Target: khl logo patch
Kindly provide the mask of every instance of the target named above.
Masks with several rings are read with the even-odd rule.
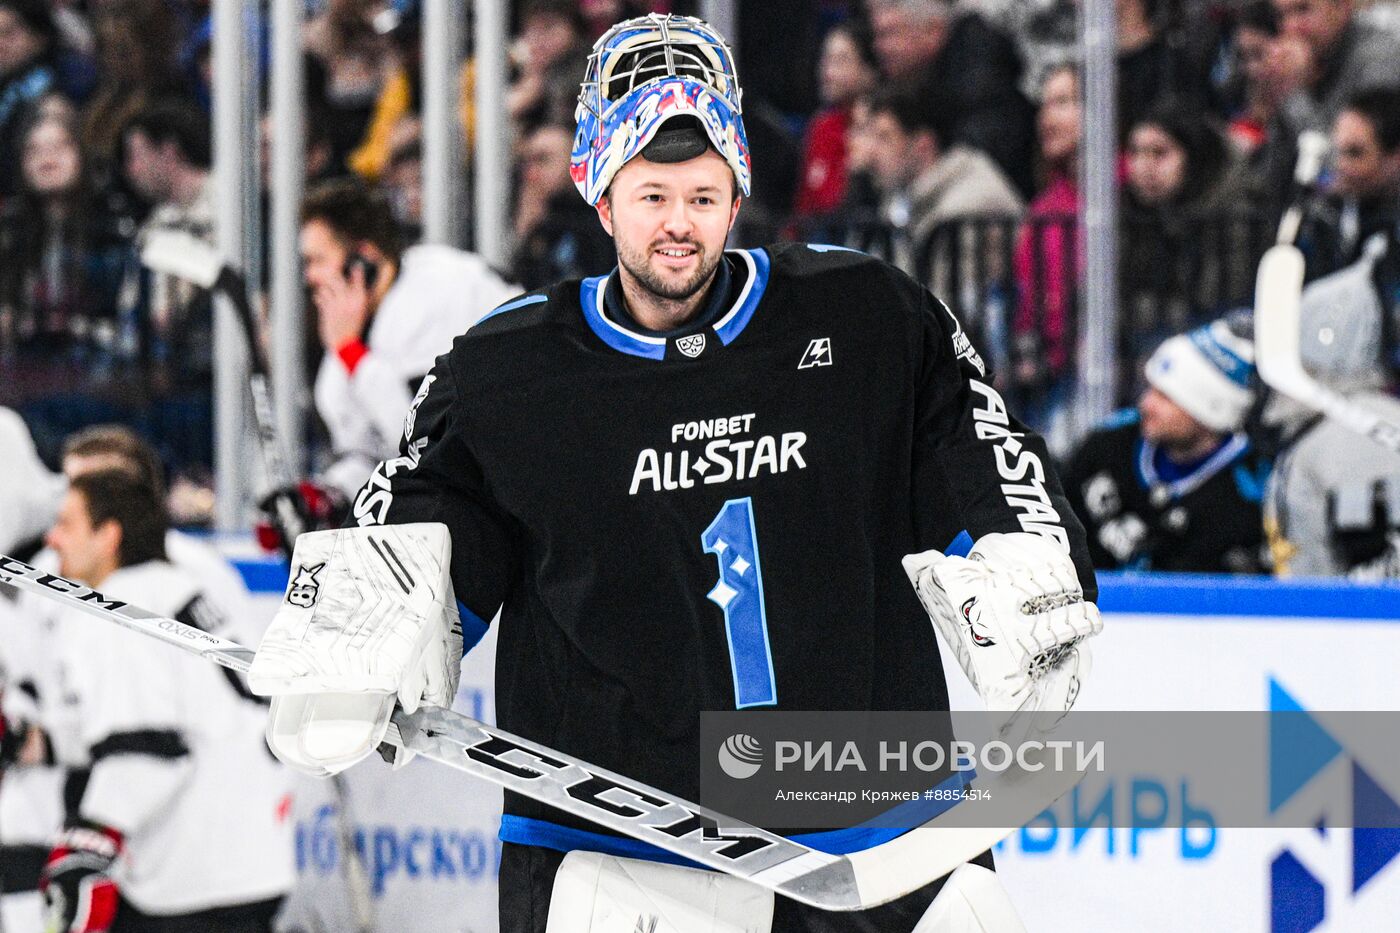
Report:
[[[678,337],[675,342],[678,350],[687,357],[696,358],[704,351],[706,344],[706,336],[702,333]]]
[[[807,347],[797,368],[800,370],[820,366],[828,366],[832,364],[831,342],[829,338],[818,338],[812,340]]]

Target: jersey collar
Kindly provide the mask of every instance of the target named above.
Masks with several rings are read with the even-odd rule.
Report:
[[[645,333],[610,316],[603,299],[613,272],[608,275],[584,279],[580,289],[580,301],[585,321],[597,336],[611,348],[629,355],[658,360],[665,358],[667,345],[676,335],[666,336]],[[746,272],[745,280],[729,307],[708,329],[712,329],[722,344],[726,346],[739,336],[750,321],[766,289],[771,261],[764,249],[726,251],[726,256],[741,264]]]
[[[1144,440],[1140,441],[1137,466],[1140,480],[1144,488],[1155,491],[1161,489],[1167,501],[1178,500],[1198,488],[1248,450],[1250,444],[1246,435],[1238,432],[1225,440],[1216,451],[1189,472],[1171,481],[1166,481],[1160,476],[1155,463],[1158,446],[1153,442]]]

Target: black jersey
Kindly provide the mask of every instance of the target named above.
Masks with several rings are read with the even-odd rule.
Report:
[[[1257,573],[1262,571],[1263,545],[1261,499],[1269,465],[1252,450],[1244,434],[1228,436],[1216,451],[1188,470],[1167,474],[1158,447],[1142,438],[1136,412],[1129,410],[1087,436],[1064,470],[1065,487],[1074,510],[1086,527],[1094,563],[1097,568],[1229,573]]]
[[[607,312],[606,278],[567,282],[511,302],[460,337],[427,377],[408,418],[400,458],[381,464],[354,503],[359,524],[442,521],[451,528],[456,597],[477,617],[488,620],[501,607],[496,680],[498,722],[502,727],[690,799],[697,797],[699,712],[737,708],[900,710],[947,709],[947,695],[932,628],[900,564],[904,554],[948,545],[959,535],[1028,530],[1053,536],[1073,552],[1088,597],[1097,594],[1083,534],[1051,470],[1043,443],[1012,418],[984,378],[982,362],[950,312],[902,272],[862,254],[825,247],[787,245],[726,254],[732,272],[728,306],[690,330],[659,336],[638,332]],[[570,821],[538,803],[507,794],[506,814]]]

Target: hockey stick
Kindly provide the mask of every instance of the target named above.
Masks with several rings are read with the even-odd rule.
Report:
[[[270,389],[270,369],[259,335],[246,280],[239,271],[226,264],[214,247],[183,230],[155,229],[143,237],[141,261],[148,269],[188,281],[198,287],[225,295],[231,301],[249,352],[249,384],[261,458],[271,487],[270,502],[282,554],[289,557],[296,538],[309,529],[296,490],[296,480],[286,463],[277,430]],[[353,843],[346,787],[340,776],[334,777],[332,790],[337,802],[339,837],[346,856],[344,875],[357,933],[370,933],[375,927],[373,904],[367,870]]]
[[[271,506],[284,555],[289,557],[296,538],[309,528],[296,491],[296,478],[287,466],[277,431],[269,384],[270,370],[259,336],[245,278],[240,272],[225,263],[214,247],[187,232],[174,229],[157,229],[145,234],[141,249],[141,261],[148,269],[187,281],[201,288],[225,295],[230,300],[244,335],[249,354],[249,383],[260,453],[271,490]]]
[[[1045,767],[1030,772],[1015,765],[977,781],[983,796],[994,795],[1006,827],[968,827],[952,825],[955,807],[887,843],[847,855],[832,855],[739,821],[450,710],[427,706],[412,714],[395,711],[386,741],[436,762],[486,780],[606,828],[643,841],[708,868],[723,871],[813,907],[836,911],[868,909],[904,895],[943,877],[1029,821],[1076,784],[1083,772]],[[0,581],[160,640],[239,672],[247,673],[255,653],[244,646],[103,595],[90,588],[0,554]]]
[[[1255,360],[1261,379],[1272,388],[1390,450],[1400,452],[1400,427],[1362,408],[1313,378],[1303,366],[1301,352],[1301,305],[1306,260],[1294,244],[1302,214],[1301,199],[1310,189],[1321,162],[1315,139],[1305,133],[1299,140],[1300,152],[1296,178],[1300,188],[1299,199],[1287,210],[1279,226],[1278,242],[1263,255],[1257,272],[1254,318]]]

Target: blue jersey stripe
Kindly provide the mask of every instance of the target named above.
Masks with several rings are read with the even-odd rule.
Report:
[[[498,307],[489,312],[476,323],[479,324],[500,314],[523,307],[548,301],[547,296],[541,295],[529,295],[512,301]]]
[[[737,300],[735,307],[716,323],[714,328],[722,343],[726,346],[736,339],[749,323],[766,290],[771,268],[770,258],[764,249],[736,250],[737,255],[749,266],[750,274],[743,291]]]
[[[616,350],[630,355],[660,360],[665,357],[666,341],[661,338],[648,338],[621,327],[608,319],[603,310],[603,296],[609,276],[586,278],[582,283],[580,291],[580,301],[585,320],[597,336],[606,344]]]
[[[489,625],[458,599],[457,606],[462,628],[463,640],[463,656],[477,645],[487,633]]]

